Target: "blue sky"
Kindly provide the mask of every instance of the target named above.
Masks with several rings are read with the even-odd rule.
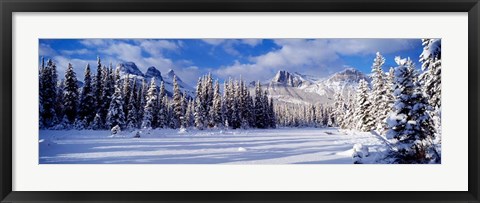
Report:
[[[100,56],[104,64],[111,64],[115,65],[122,62],[135,62],[141,71],[145,72],[148,67],[153,66],[164,73],[172,68],[182,80],[193,86],[200,75],[210,72],[221,80],[231,77],[237,78],[241,77],[248,81],[259,80],[263,81],[272,78],[278,70],[284,70],[321,77],[325,77],[347,67],[353,67],[365,73],[370,73],[373,60],[376,52],[380,52],[386,59],[384,70],[395,66],[394,57],[399,55],[403,58],[410,57],[416,63],[422,51],[421,40],[417,39],[39,39],[39,57],[52,58],[57,65],[59,71],[59,75],[63,75],[68,63],[72,63],[79,78],[83,80],[83,70],[88,62],[92,68],[96,67],[96,57]]]

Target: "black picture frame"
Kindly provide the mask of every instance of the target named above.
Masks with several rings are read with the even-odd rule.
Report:
[[[480,8],[478,0],[336,0],[232,0],[228,1],[214,0],[85,0],[0,0],[1,21],[0,44],[1,50],[0,91],[0,199],[4,202],[65,202],[69,201],[84,202],[232,202],[347,202],[359,201],[368,202],[376,201],[389,202],[414,202],[425,201],[436,202],[440,201],[459,202],[479,202],[479,145],[479,128],[478,121],[480,113],[478,106],[479,102],[479,82],[480,78],[479,63],[479,14]],[[12,12],[468,12],[468,94],[469,99],[468,132],[468,191],[463,192],[445,191],[438,191],[422,192],[418,191],[402,192],[378,192],[374,191],[364,192],[287,192],[283,191],[273,192],[162,192],[86,192],[73,191],[65,192],[34,192],[12,191],[12,76]]]

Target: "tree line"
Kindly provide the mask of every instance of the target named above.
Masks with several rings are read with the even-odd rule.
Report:
[[[201,130],[209,128],[276,128],[276,123],[273,100],[268,98],[268,91],[263,91],[260,82],[256,83],[255,94],[251,96],[247,86],[243,80],[236,80],[230,79],[223,84],[223,94],[220,93],[220,85],[217,79],[214,84],[210,74],[200,77],[197,83],[195,96],[191,97],[180,89],[175,75],[173,79],[173,95],[169,98],[163,80],[158,88],[155,76],[148,82],[143,78],[139,82],[136,77],[122,77],[118,68],[114,70],[112,66],[107,67],[102,64],[100,58],[97,59],[97,73],[92,75],[89,63],[85,67],[83,87],[79,87],[79,83],[72,65],[68,64],[64,79],[59,82],[55,63],[49,59],[46,64],[43,57],[39,73],[39,123],[40,129],[79,129],[91,129],[95,130],[110,129],[117,126],[123,129],[143,129],[170,128],[174,129],[194,127]]]
[[[333,113],[335,118],[335,125],[345,129],[354,129],[366,132],[376,130],[393,144],[394,148],[391,155],[397,163],[416,163],[439,162],[441,157],[436,145],[441,145],[441,39],[422,39],[423,51],[418,62],[422,63],[421,72],[416,69],[411,58],[403,59],[399,57],[394,58],[398,66],[390,69],[387,73],[383,72],[383,65],[386,59],[378,52],[372,66],[372,80],[370,84],[364,80],[360,81],[355,95],[348,94],[345,100],[340,94],[336,93]]]

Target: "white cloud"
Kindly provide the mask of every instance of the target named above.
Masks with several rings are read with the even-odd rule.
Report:
[[[53,50],[49,44],[40,43],[39,46],[39,54],[40,56],[51,57],[57,55],[57,53],[54,49]]]
[[[202,41],[215,47],[222,47],[225,52],[233,56],[237,56],[241,57],[242,56],[240,52],[241,51],[238,51],[236,46],[241,44],[245,44],[254,47],[262,43],[262,39],[202,39]]]
[[[144,49],[143,50],[153,56],[162,55],[162,51],[168,50],[169,51],[177,51],[179,50],[181,45],[178,44],[174,42],[166,40],[144,40],[140,42],[140,46]]]
[[[273,41],[281,48],[269,52],[265,54],[249,58],[249,63],[242,64],[237,61],[232,65],[220,68],[214,73],[223,77],[237,77],[241,74],[247,80],[265,80],[271,78],[276,71],[281,70],[286,70],[292,72],[298,72],[320,76],[325,76],[341,69],[346,65],[342,60],[341,55],[358,55],[373,54],[379,51],[385,54],[412,48],[411,41],[399,39],[377,40],[379,39],[318,39],[314,40],[300,39],[280,39]]]
[[[88,47],[98,47],[107,46],[107,45],[112,43],[114,41],[111,39],[84,39],[86,40],[81,40],[80,43]]]
[[[329,41],[329,47],[337,52],[337,53],[347,55],[355,55],[360,54],[358,55],[372,54],[378,51],[382,52],[384,54],[392,53],[398,51],[410,49],[414,46],[411,40],[397,39],[334,39]]]
[[[250,45],[250,46],[254,47],[262,43],[262,39],[243,39],[240,41],[244,44]]]
[[[203,39],[201,40],[208,44],[216,46],[221,44],[225,42],[227,40],[225,39]]]
[[[338,56],[331,50],[325,48],[327,44],[323,41],[311,40],[297,40],[290,39],[286,40],[277,40],[274,42],[282,48],[272,51],[262,55],[250,58],[250,63],[244,64],[236,63],[230,66],[222,68],[216,71],[216,74],[221,76],[230,77],[242,75],[247,81],[258,80],[262,81],[271,78],[276,71],[281,70],[285,70],[293,72],[297,71],[308,74],[322,75],[330,71],[331,66],[338,65],[334,63],[338,60]]]
[[[80,49],[76,50],[61,50],[60,52],[65,55],[73,55],[80,54],[78,55],[85,54],[89,53],[89,50],[87,49]]]

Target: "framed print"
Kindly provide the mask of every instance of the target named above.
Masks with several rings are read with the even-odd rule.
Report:
[[[31,201],[130,201],[199,201],[225,202],[230,201],[264,202],[269,201],[453,201],[478,202],[478,96],[478,1],[448,1],[385,2],[365,1],[257,1],[253,2],[233,1],[118,1],[80,2],[2,1],[1,67],[1,197],[4,202]]]

